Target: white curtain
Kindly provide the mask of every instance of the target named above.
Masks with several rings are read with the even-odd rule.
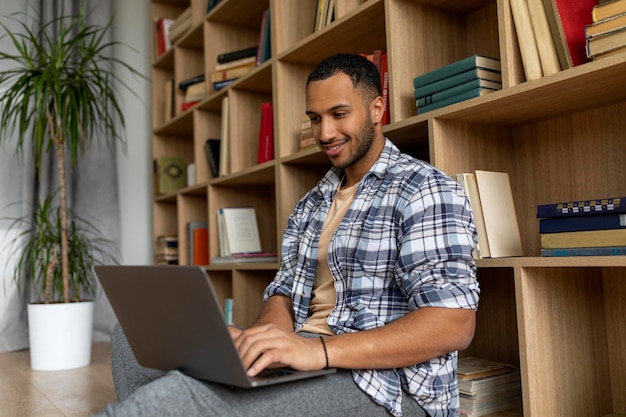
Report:
[[[90,220],[100,228],[103,234],[119,248],[120,244],[120,210],[117,173],[116,149],[109,149],[96,139],[81,160],[70,181],[68,193],[70,207],[79,215]],[[31,203],[48,192],[57,188],[52,155],[42,171],[41,180],[37,178],[32,161],[27,155],[20,159],[16,158],[14,146],[9,142],[0,147],[0,247],[4,247],[11,238],[7,233],[7,228],[10,223],[6,218],[21,216],[29,209]],[[11,281],[13,272],[11,264],[0,258],[0,276],[4,282],[0,299],[0,352],[28,348],[28,326],[26,308],[28,294],[19,294]],[[79,0],[40,0],[38,4],[32,1],[0,1],[0,18],[10,26],[14,26],[5,16],[15,12],[39,14],[45,19],[60,15],[63,6],[66,14],[77,11],[79,6]],[[94,315],[94,341],[107,341],[116,320],[108,301],[100,288],[98,288]],[[112,2],[108,0],[89,0],[86,8],[91,11],[88,22],[106,24],[112,16]],[[10,41],[4,38],[0,40],[0,48],[10,48]],[[0,61],[0,67],[6,64]]]

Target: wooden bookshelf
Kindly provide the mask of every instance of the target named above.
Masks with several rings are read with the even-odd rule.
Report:
[[[317,0],[224,0],[208,14],[208,0],[151,0],[151,17],[175,17],[192,6],[194,26],[173,48],[152,62],[153,156],[176,155],[196,164],[196,185],[171,194],[154,197],[154,235],[179,234],[181,263],[185,264],[188,253],[184,238],[186,223],[192,220],[209,221],[209,257],[218,255],[216,211],[227,205],[253,205],[259,215],[263,250],[279,252],[280,238],[290,212],[304,193],[317,182],[330,165],[316,149],[299,150],[298,134],[305,101],[304,86],[308,73],[321,58],[339,52],[367,52],[386,48],[389,58],[391,123],[383,130],[403,151],[428,161],[453,177],[458,173],[479,169],[509,172],[524,246],[525,257],[477,260],[478,274],[482,291],[475,339],[464,354],[520,365],[523,390],[523,408],[491,415],[535,417],[563,415],[575,417],[626,416],[626,310],[626,257],[541,258],[536,205],[550,202],[626,195],[626,171],[624,167],[626,119],[626,55],[622,54],[586,64],[526,83],[508,0],[339,0],[339,19],[319,31],[313,32]],[[417,75],[477,53],[502,59],[503,90],[417,116],[411,80]],[[269,5],[271,12],[272,34],[272,58],[224,90],[212,91],[199,105],[165,122],[164,83],[214,71],[217,54],[257,44],[262,12]],[[242,327],[252,323],[261,305],[262,290],[276,272],[277,264],[206,265],[222,300],[233,297],[235,322]],[[224,96],[228,98],[232,174],[212,179],[202,147],[207,137],[221,137]],[[275,160],[257,166],[255,157],[260,117],[260,102],[271,101],[274,107]],[[183,94],[175,94],[176,105],[179,109]]]

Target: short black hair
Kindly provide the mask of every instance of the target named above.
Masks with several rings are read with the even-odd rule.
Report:
[[[327,79],[340,72],[346,74],[351,80],[355,88],[361,87],[365,92],[368,100],[372,100],[376,97],[382,95],[380,76],[379,71],[373,63],[363,56],[359,54],[349,54],[341,53],[323,59],[313,70],[308,77],[306,85],[308,87],[309,83],[313,81],[319,81]]]

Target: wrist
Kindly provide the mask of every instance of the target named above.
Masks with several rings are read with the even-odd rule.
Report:
[[[325,364],[324,369],[329,368],[329,361],[328,352],[325,341],[323,336],[319,336],[320,341],[323,349],[324,360]]]

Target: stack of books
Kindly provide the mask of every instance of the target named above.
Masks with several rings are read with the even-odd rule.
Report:
[[[183,97],[181,105],[181,110],[184,111],[194,106],[206,97],[207,93],[204,73],[184,80],[180,82],[178,88],[182,93]]]
[[[512,365],[474,357],[468,357],[458,359],[458,375],[460,399],[461,416],[472,417],[477,417],[508,409],[522,407],[520,371]]]
[[[155,51],[157,59],[166,52],[172,47],[172,43],[170,40],[170,32],[172,27],[174,23],[174,19],[164,18],[155,18]]]
[[[175,235],[160,235],[155,238],[154,246],[154,250],[155,264],[159,265],[160,264],[178,264],[178,237]]]
[[[258,46],[254,46],[219,54],[217,57],[217,64],[215,70],[210,75],[210,80],[214,90],[218,91],[232,83],[238,78],[247,74],[255,68],[257,59]]]
[[[622,52],[626,49],[626,0],[615,0],[608,2],[595,5],[592,11],[592,24],[585,26],[586,46],[587,57],[596,60]]]
[[[626,255],[626,197],[591,200],[574,201],[537,205],[537,218],[539,218],[539,229],[541,237],[541,256],[599,256]]]
[[[418,115],[426,112],[502,89],[501,65],[499,59],[489,57],[477,54],[416,77],[413,81],[414,91]]]

